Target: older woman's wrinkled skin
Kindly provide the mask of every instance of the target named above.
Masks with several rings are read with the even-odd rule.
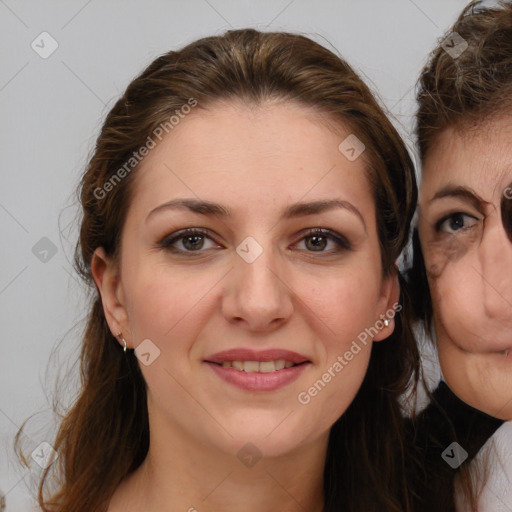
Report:
[[[492,120],[474,129],[464,131],[447,128],[440,134],[425,159],[419,203],[420,207],[419,232],[432,299],[435,332],[443,375],[451,389],[467,403],[492,415],[504,419],[512,419],[512,204],[510,185],[512,178],[512,125],[510,117]]]

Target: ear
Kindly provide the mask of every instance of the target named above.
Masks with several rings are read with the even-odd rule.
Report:
[[[400,286],[397,273],[395,273],[383,279],[380,297],[378,301],[378,307],[377,311],[379,315],[374,324],[377,327],[383,326],[381,327],[373,338],[373,341],[380,341],[386,339],[393,333],[395,326],[394,316],[403,308],[399,305],[400,291]],[[385,320],[388,320],[388,326],[383,325]]]
[[[128,317],[124,302],[124,296],[118,267],[111,258],[107,256],[103,248],[99,247],[95,251],[92,257],[91,265],[91,269],[94,280],[100,294],[106,320],[113,335],[117,340],[117,334],[121,332],[129,345],[131,340],[128,340],[129,326]]]

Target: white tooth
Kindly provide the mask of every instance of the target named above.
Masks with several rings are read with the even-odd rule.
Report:
[[[280,370],[284,368],[285,368],[285,360],[281,359],[275,361],[275,368],[276,370]]]
[[[257,361],[245,361],[243,364],[243,369],[247,372],[258,372],[259,370],[259,364],[261,364]]]
[[[259,365],[259,371],[262,372],[266,373],[267,372],[271,372],[275,371],[276,367],[275,366],[275,362],[273,361],[267,361],[265,362],[260,362]]]
[[[244,368],[244,363],[241,361],[233,361],[232,364],[232,366],[238,370],[243,370]]]
[[[295,364],[289,361],[286,361],[285,364],[285,368],[289,368],[293,366]]]
[[[229,361],[224,361],[222,364],[223,367],[231,367],[231,362]]]

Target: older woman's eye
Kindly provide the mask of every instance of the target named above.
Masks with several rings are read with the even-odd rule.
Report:
[[[435,224],[435,228],[437,232],[454,233],[463,230],[468,229],[476,225],[479,219],[471,215],[461,212],[457,212],[446,216],[441,219]]]

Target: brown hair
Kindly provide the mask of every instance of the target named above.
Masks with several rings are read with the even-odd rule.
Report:
[[[439,133],[449,126],[458,129],[467,129],[512,108],[512,3],[503,1],[493,8],[483,6],[481,1],[473,1],[463,11],[455,23],[443,38],[449,45],[460,44],[462,53],[457,56],[439,46],[431,53],[428,63],[423,70],[418,82],[419,88],[417,94],[418,107],[416,131],[421,160],[424,161],[429,150],[434,144]],[[455,32],[463,39],[450,39],[450,35]]]
[[[512,2],[503,0],[493,7],[485,7],[482,1],[473,1],[467,5],[454,24],[438,42],[442,42],[431,53],[418,81],[417,97],[418,109],[416,120],[416,133],[421,161],[424,164],[442,131],[450,127],[461,133],[468,133],[495,117],[512,112]],[[409,278],[413,293],[413,302],[416,317],[422,321],[426,331],[432,336],[431,325],[433,310],[424,261],[416,228],[413,234],[413,265]],[[458,481],[463,493],[462,498],[473,511],[477,510],[477,478],[470,471],[471,466],[466,463],[461,466]],[[473,465],[472,471],[484,472],[486,467]],[[455,44],[462,50],[460,54],[451,52]],[[481,485],[485,484],[485,474],[480,476]]]
[[[347,127],[367,146],[364,154],[376,205],[378,231],[384,275],[398,274],[395,263],[408,241],[410,222],[416,206],[417,195],[414,168],[405,145],[366,85],[346,62],[322,46],[303,36],[289,33],[265,33],[250,29],[228,31],[222,35],[200,39],[177,51],[171,51],[159,57],[132,81],[107,116],[96,143],[96,148],[81,181],[79,192],[83,213],[80,236],[75,255],[76,268],[89,286],[93,286],[90,266],[92,254],[97,247],[103,247],[108,255],[118,258],[122,230],[130,200],[136,167],[117,183],[111,180],[154,131],[191,100],[198,102],[196,108],[215,108],[215,101],[237,99],[258,105],[267,100],[295,101],[314,109],[339,126]],[[110,498],[122,479],[140,465],[148,452],[149,436],[145,383],[133,352],[124,353],[110,331],[104,316],[100,295],[95,290],[81,351],[82,385],[78,398],[61,423],[54,445],[60,456],[56,463],[61,484],[52,497],[44,497],[50,467],[44,474],[39,486],[39,503],[45,512],[86,512],[106,510]],[[408,296],[401,294],[402,312],[395,317],[396,329],[387,341],[374,345],[366,377],[353,403],[331,429],[324,481],[325,510],[380,511],[410,511],[404,463],[403,412],[399,399],[412,382],[414,390],[418,379],[419,356],[410,325],[410,309]]]

